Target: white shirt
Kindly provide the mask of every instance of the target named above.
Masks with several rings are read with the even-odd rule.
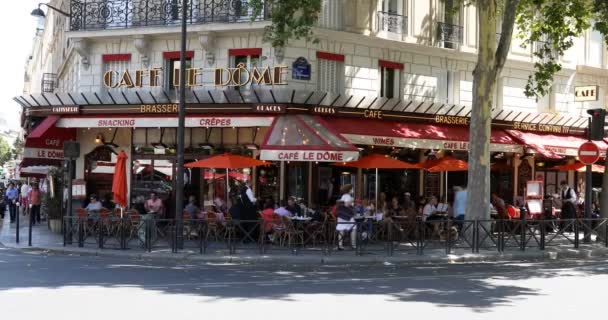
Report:
[[[248,187],[246,191],[246,194],[249,199],[251,202],[252,203],[256,203],[257,199],[255,198],[251,188]]]
[[[568,187],[566,190],[562,190],[562,199],[563,202],[570,202],[574,204],[578,203],[577,202],[577,195],[573,188]],[[565,194],[565,197],[563,197],[564,196]]]
[[[31,187],[29,185],[25,184],[23,184],[21,188],[21,196],[23,197],[27,197],[29,192],[31,189]]]
[[[425,220],[430,216],[437,211],[437,207],[429,203],[425,205],[422,212],[424,220]]]
[[[446,203],[439,203],[437,206],[437,211],[440,212],[447,213],[449,208],[449,205]]]
[[[465,214],[467,192],[468,191],[464,190],[463,191],[459,191],[455,193],[455,197],[453,205],[454,218]]]

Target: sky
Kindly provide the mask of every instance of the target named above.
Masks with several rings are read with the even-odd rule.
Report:
[[[2,2],[5,6],[0,11],[0,27],[3,47],[0,51],[0,69],[2,73],[0,77],[0,118],[4,118],[11,129],[19,129],[20,125],[19,117],[20,107],[17,103],[13,101],[13,97],[20,95],[23,89],[24,68],[26,60],[30,53],[37,23],[36,19],[30,15],[31,12],[41,0],[6,0]]]

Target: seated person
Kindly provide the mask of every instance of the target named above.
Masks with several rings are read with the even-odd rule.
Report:
[[[442,198],[442,201],[437,204],[437,212],[439,213],[446,214],[450,211],[450,207],[448,203],[445,194]]]
[[[296,201],[295,197],[289,197],[287,201],[287,206],[284,208],[288,211],[289,211],[291,216],[301,216],[303,215],[302,208],[296,202]]]
[[[112,199],[113,194],[111,193],[106,193],[104,197],[104,201],[102,202],[102,206],[107,209],[110,210],[114,210],[116,207],[116,203],[113,202]]]
[[[492,197],[491,205],[492,203],[492,205],[496,211],[496,218],[499,219],[509,219],[509,217],[507,213],[506,206],[504,200],[499,197],[496,193],[493,193],[491,197]]]
[[[274,213],[280,216],[287,216],[289,217],[293,216],[291,210],[290,212],[287,208],[287,206],[284,201],[283,199],[281,202],[281,206],[278,208],[274,210]]]
[[[98,200],[97,196],[94,194],[92,194],[89,199],[90,200],[88,204],[85,208],[85,209],[89,214],[90,215],[95,215],[99,213],[99,212],[102,208],[102,204]]]
[[[432,196],[424,207],[422,215],[423,221],[442,220],[446,218],[438,213],[440,213],[437,209],[438,201],[436,196]]]
[[[274,211],[274,204],[271,199],[267,199],[264,204],[264,209],[262,212],[262,220],[264,233],[268,235],[270,240],[273,242],[274,238],[271,234],[276,227],[280,222],[276,220],[277,216]]]
[[[156,196],[158,195],[154,192],[150,192],[150,199],[146,200],[145,204],[144,205],[147,213],[153,214],[157,214],[158,216],[162,216],[164,212],[164,206],[161,199]]]
[[[189,198],[188,204],[186,206],[184,210],[186,212],[190,215],[191,219],[195,219],[199,217],[200,210],[196,204],[196,197],[192,195]]]

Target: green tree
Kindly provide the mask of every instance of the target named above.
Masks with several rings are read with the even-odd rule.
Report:
[[[2,137],[0,137],[0,165],[3,165],[8,161],[13,159],[13,152],[11,147],[7,141]]]
[[[17,137],[14,142],[13,145],[13,159],[17,159],[20,155],[22,155],[24,147],[24,141],[21,137]]]
[[[478,25],[478,53],[476,66],[473,72],[473,99],[470,128],[469,170],[466,219],[488,219],[490,212],[490,151],[491,113],[494,90],[507,58],[515,28],[517,27],[516,35],[527,46],[540,43],[540,50],[535,50],[536,61],[529,77],[525,92],[527,96],[541,97],[550,92],[554,76],[561,70],[560,56],[574,44],[573,39],[581,34],[591,26],[591,21],[598,21],[593,27],[602,32],[608,43],[608,0],[455,0],[453,10],[458,10],[463,6],[473,5],[477,7]],[[265,40],[271,43],[274,47],[283,46],[291,39],[304,38],[308,40],[314,39],[313,31],[321,9],[321,0],[271,0],[272,12],[272,24],[265,31]],[[264,0],[249,0],[251,5],[260,13]],[[497,21],[501,21],[501,34],[498,43],[496,41]]]

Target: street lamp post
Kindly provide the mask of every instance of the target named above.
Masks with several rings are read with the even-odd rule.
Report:
[[[184,154],[185,116],[186,73],[186,61],[185,57],[186,53],[187,37],[187,23],[186,25],[188,0],[182,0],[181,38],[179,84],[179,103],[178,116],[177,139],[177,174],[175,193],[176,199],[175,216],[176,230],[174,250],[183,249],[183,234],[182,230],[183,206],[184,195],[183,191],[184,181]]]

